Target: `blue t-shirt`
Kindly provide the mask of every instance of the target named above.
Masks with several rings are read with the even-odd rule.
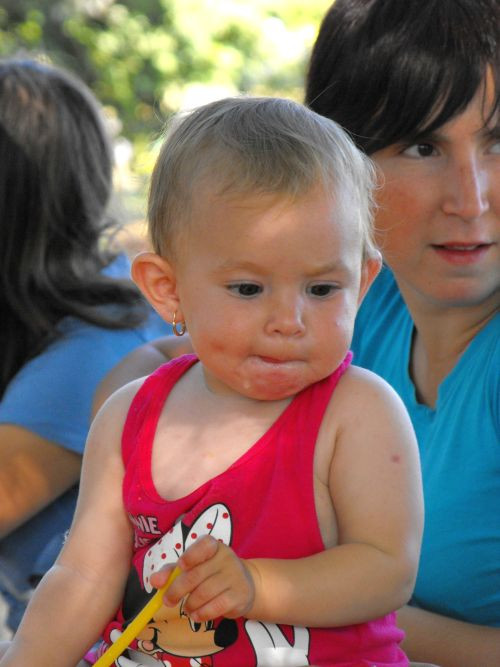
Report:
[[[152,309],[146,321],[136,328],[116,330],[107,329],[85,323],[74,318],[65,318],[60,325],[63,335],[45,349],[40,355],[26,363],[9,384],[0,403],[0,423],[8,423],[22,427],[69,450],[82,454],[90,422],[93,396],[100,381],[131,350],[148,341],[171,333],[171,329]],[[44,510],[0,541],[0,590],[10,604],[9,626],[16,629],[25,606],[25,600],[30,588],[30,579],[44,573],[50,567],[62,544],[62,537],[70,525],[75,506],[78,490],[76,486],[60,497]],[[130,265],[127,258],[121,254],[104,273],[116,277],[130,277]]]
[[[425,526],[420,565],[412,603],[428,610],[473,623],[500,627],[500,359],[500,313],[495,316],[473,339],[450,374],[441,383],[435,410],[417,401],[409,370],[413,323],[389,269],[384,268],[367,295],[358,315],[353,343],[356,364],[370,369],[387,380],[402,398],[413,422],[420,448],[425,504]]]

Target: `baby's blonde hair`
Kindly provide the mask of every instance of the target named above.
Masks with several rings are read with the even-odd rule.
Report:
[[[175,258],[180,238],[189,226],[193,201],[207,185],[219,196],[273,194],[296,198],[306,194],[320,184],[337,199],[342,214],[358,226],[364,257],[377,253],[373,238],[373,192],[375,185],[375,170],[370,160],[358,150],[345,132],[333,121],[319,115],[300,104],[286,99],[242,96],[222,99],[197,108],[189,113],[179,114],[171,122],[152,175],[148,207],[149,230],[154,250],[171,261]]]

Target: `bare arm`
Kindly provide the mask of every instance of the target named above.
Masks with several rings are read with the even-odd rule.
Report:
[[[376,618],[400,607],[411,596],[417,571],[423,521],[423,506],[418,451],[411,422],[399,398],[381,379],[361,369],[351,368],[341,380],[325,417],[322,432],[334,432],[336,440],[327,480],[338,526],[338,545],[307,559],[283,563],[289,571],[286,580],[277,573],[276,562],[256,562],[262,583],[262,601],[259,603],[259,585],[257,580],[257,603],[250,615],[263,619],[279,616],[279,607],[289,610],[290,618],[280,619],[285,622],[307,621],[309,625],[346,625]]]
[[[103,404],[112,393],[129,382],[154,372],[158,367],[173,358],[193,352],[189,337],[186,335],[182,337],[167,336],[143,345],[132,351],[105,376],[98,386],[93,403],[92,413],[94,416]]]
[[[11,646],[0,663],[4,667],[25,667],[30,664],[39,667],[73,667],[96,639],[119,605],[128,573],[132,548],[132,531],[122,503],[122,489],[123,467],[120,451],[120,439],[123,419],[135,389],[129,386],[126,391],[117,394],[97,417],[91,429],[84,457],[78,504],[68,539],[56,562],[37,588]]]
[[[15,425],[0,424],[0,540],[42,510],[62,494],[78,482],[81,466],[81,456],[37,435],[31,431]]]
[[[470,667],[475,664],[484,667],[497,667],[500,663],[500,628],[487,627],[464,622],[414,607],[407,606],[398,611],[398,625],[407,633],[402,645],[411,660],[431,661],[443,667]]]

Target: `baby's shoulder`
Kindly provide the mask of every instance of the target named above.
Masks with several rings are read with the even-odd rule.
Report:
[[[372,399],[401,401],[397,393],[387,381],[379,375],[370,370],[354,365],[350,365],[340,379],[335,393],[347,398],[354,393],[358,398],[364,397]]]
[[[337,428],[352,427],[366,428],[386,420],[390,423],[398,422],[407,425],[411,424],[409,416],[402,400],[394,389],[381,377],[369,370],[357,366],[351,365],[340,379],[327,408],[326,418],[334,419]]]
[[[101,406],[96,415],[96,419],[102,414],[110,416],[109,414],[127,412],[135,396],[147,378],[147,376],[135,379],[127,383],[114,391]]]
[[[349,470],[360,467],[366,471],[376,467],[382,461],[396,460],[400,462],[406,461],[410,469],[417,470],[418,450],[414,430],[408,413],[401,399],[385,380],[368,370],[351,365],[340,379],[325,412],[318,436],[315,455],[317,475],[325,482],[323,470]]]
[[[92,422],[90,434],[100,433],[101,438],[107,432],[115,434],[117,432],[121,434],[121,428],[125,422],[128,413],[133,400],[146,378],[142,377],[132,381],[113,392],[99,409]]]

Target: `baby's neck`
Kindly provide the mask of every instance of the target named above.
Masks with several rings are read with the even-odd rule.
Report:
[[[271,414],[278,412],[292,400],[294,396],[288,396],[274,400],[256,398],[236,390],[206,371],[202,363],[198,361],[183,377],[185,382],[183,391],[189,391],[195,401],[201,405],[205,405],[210,412],[224,412],[237,413],[241,411],[255,416]]]
[[[153,479],[158,492],[165,498],[172,500],[186,495],[225,470],[248,451],[269,429],[294,398],[288,398],[278,401],[259,401],[234,392],[215,393],[203,382],[201,364],[195,364],[175,385],[164,406],[159,422],[153,448]],[[175,475],[167,474],[175,470]]]

